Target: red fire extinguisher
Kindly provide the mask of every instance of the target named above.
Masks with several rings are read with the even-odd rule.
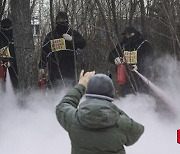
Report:
[[[116,79],[118,84],[125,84],[126,82],[126,68],[124,63],[120,63],[122,64],[118,64],[117,67],[117,74]]]
[[[0,80],[4,80],[6,75],[6,72],[7,68],[5,66],[4,62],[0,61]]]
[[[42,74],[41,78],[38,82],[39,86],[41,90],[46,89],[46,87],[47,83],[45,74]]]
[[[177,132],[177,143],[180,144],[180,129],[178,129]]]

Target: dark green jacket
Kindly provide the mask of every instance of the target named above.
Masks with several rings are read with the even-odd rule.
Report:
[[[80,100],[85,93],[85,89],[82,85],[78,84],[67,93],[56,108],[56,112],[57,118],[59,122],[62,126],[69,134],[71,140],[72,148],[72,154],[125,154],[124,145],[128,146],[134,144],[144,132],[144,127],[127,116],[124,112],[114,105],[111,101],[105,100],[99,98],[91,97],[88,98],[78,106]]]

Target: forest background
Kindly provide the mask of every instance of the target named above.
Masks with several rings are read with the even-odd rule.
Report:
[[[60,11],[66,11],[68,14],[71,28],[79,31],[83,35],[87,42],[86,48],[78,51],[77,60],[77,72],[80,72],[81,68],[87,70],[85,71],[94,70],[97,72],[115,74],[115,67],[108,62],[108,55],[110,51],[122,38],[121,31],[127,26],[133,26],[142,33],[145,38],[150,42],[154,49],[157,57],[159,57],[163,54],[170,54],[175,61],[180,61],[180,0],[0,0],[0,19],[10,17],[13,21],[13,30],[15,50],[16,52],[20,86],[20,90],[25,91],[35,89],[37,88],[38,74],[38,65],[42,44],[45,37],[48,32],[55,28],[55,16]]]

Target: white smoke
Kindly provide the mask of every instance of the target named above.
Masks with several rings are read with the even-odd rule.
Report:
[[[136,154],[161,154],[159,153],[168,154],[178,154],[180,151],[180,144],[177,144],[177,129],[180,129],[180,94],[179,96],[180,88],[180,76],[179,63],[171,57],[167,56],[159,58],[156,62],[157,72],[160,72],[158,77],[154,79],[155,84],[162,89],[167,96],[172,100],[168,105],[167,105],[162,102],[156,101],[155,97],[143,94],[135,96],[136,95],[130,95],[120,100],[116,100],[116,104],[122,109],[131,117],[145,126],[145,132],[137,143],[130,147],[126,147],[127,153]],[[173,111],[169,110],[168,106],[172,106],[172,102],[176,110]],[[160,108],[157,107],[160,106]]]
[[[28,96],[27,103],[24,107],[20,107],[16,98],[12,91],[11,85],[8,85],[7,92],[0,91],[0,154],[61,154],[59,153],[70,154],[71,148],[70,139],[69,141],[68,133],[61,127],[56,119],[55,112],[55,106],[59,103],[60,99],[64,96],[65,92],[59,90],[59,93],[46,95],[45,93],[37,92]],[[175,116],[170,114],[163,114],[163,111],[157,110],[156,99],[152,96],[141,94],[138,95],[130,95],[125,98],[120,98],[114,102],[118,107],[122,109],[133,119],[145,126],[145,131],[139,141],[133,145],[126,148],[127,154],[178,154],[180,151],[180,144],[177,144],[177,129],[180,129],[180,114],[178,111]],[[175,100],[174,103],[178,109],[180,106],[179,102],[180,98],[179,94],[180,88],[180,79],[179,63],[175,63],[173,59],[166,57],[164,63],[163,58],[157,61],[162,65],[156,64],[160,67],[163,74],[158,78],[154,82]],[[164,112],[169,112],[166,109]]]

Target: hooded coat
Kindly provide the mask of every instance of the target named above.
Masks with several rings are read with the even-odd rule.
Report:
[[[75,81],[75,61],[77,49],[83,49],[86,45],[86,41],[81,34],[77,31],[70,28],[67,22],[67,25],[57,25],[54,31],[49,32],[46,37],[43,44],[41,56],[39,66],[40,69],[44,69],[44,68],[48,67],[49,75],[50,82],[54,85],[56,85],[56,81],[58,80],[65,79],[69,79]],[[59,39],[63,38],[63,34],[67,34],[66,33],[73,37],[73,39],[74,40],[70,41],[65,40],[66,49],[58,50],[54,52],[52,49],[51,42],[57,40],[55,39]],[[58,16],[57,14],[57,16],[56,19]]]
[[[140,137],[144,131],[144,127],[140,124],[136,122],[132,119],[124,112],[112,103],[112,98],[108,100],[108,96],[98,95],[94,94],[90,95],[88,94],[86,100],[79,105],[80,100],[85,92],[85,87],[79,84],[78,84],[68,92],[61,101],[59,105],[56,106],[56,115],[58,120],[61,125],[69,134],[71,142],[72,148],[71,153],[74,154],[125,154],[124,145],[128,146],[134,144]]]
[[[8,18],[6,18],[1,21],[0,39],[0,48],[2,52],[5,51],[4,49],[9,49],[11,59],[8,59],[9,62],[10,60],[10,67],[8,68],[10,76],[11,81],[14,88],[17,89],[18,87],[18,74],[17,67],[16,56],[14,47],[13,36],[13,32],[12,28],[9,27],[12,27],[12,21]],[[6,30],[2,28],[7,28]],[[0,53],[2,54],[4,53]],[[0,56],[1,58],[1,55]]]
[[[152,74],[152,69],[154,56],[154,52],[152,47],[148,41],[144,39],[141,33],[134,28],[132,27],[127,27],[122,34],[129,33],[135,33],[135,35],[129,38],[123,37],[123,39],[119,46],[118,44],[113,50],[110,51],[109,57],[109,61],[113,64],[115,64],[114,59],[118,57],[124,57],[125,51],[131,52],[136,51],[137,51],[137,63],[135,63],[137,66],[139,72],[148,78],[151,78]],[[123,96],[129,93],[140,92],[148,92],[148,88],[137,74],[132,71],[132,65],[125,62],[126,67],[127,75],[128,76],[126,82],[122,87],[121,94]],[[134,90],[133,88],[134,86]]]

